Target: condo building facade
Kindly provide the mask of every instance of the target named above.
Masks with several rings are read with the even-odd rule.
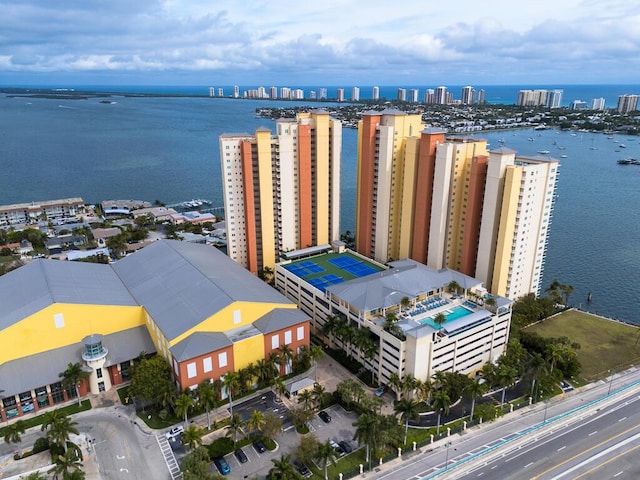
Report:
[[[281,119],[277,121],[275,134],[265,128],[258,129],[254,134],[222,134],[219,140],[223,179],[223,191],[229,256],[256,275],[266,267],[273,269],[282,252],[323,244],[339,239],[340,201],[340,171],[342,136],[342,122],[330,117],[327,111],[315,110],[309,113],[299,113],[296,119]]]
[[[358,184],[356,206],[356,250],[363,255],[382,263],[398,259],[409,258],[437,269],[449,268],[482,280],[491,293],[515,299],[530,292],[538,293],[543,269],[557,177],[558,161],[545,156],[515,158],[515,152],[504,148],[488,151],[486,139],[446,137],[444,130],[422,126],[420,115],[411,115],[395,110],[367,112],[359,124],[358,169]]]
[[[0,226],[8,226],[20,224],[30,224],[42,219],[53,220],[73,217],[84,212],[85,206],[83,199],[78,197],[71,198],[16,204],[4,205],[0,206]]]
[[[299,306],[311,319],[311,330],[328,345],[346,352],[371,370],[379,384],[388,384],[393,373],[401,377],[410,374],[423,381],[429,379],[438,371],[455,371],[469,375],[476,373],[487,362],[494,361],[505,352],[510,328],[512,300],[494,295],[491,308],[483,303],[488,294],[479,280],[449,269],[434,269],[409,259],[391,262],[385,266],[338,246],[327,246],[311,251],[289,252],[286,259],[276,266],[275,277],[276,288]],[[327,330],[325,326],[331,317],[335,317],[363,332],[376,348],[368,352],[361,350],[357,342],[350,342]],[[441,327],[434,322],[434,317],[440,313],[446,315],[446,321]],[[388,328],[390,314],[395,318],[393,331]],[[450,288],[453,282],[458,286],[457,291]]]

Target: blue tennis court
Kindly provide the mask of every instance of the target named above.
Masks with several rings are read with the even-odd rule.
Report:
[[[328,274],[322,277],[322,278],[328,282],[330,282],[332,284],[340,283],[344,281],[344,279],[340,277],[333,274]]]
[[[352,258],[347,256],[343,256],[328,260],[328,262],[333,264],[341,268],[345,269],[345,267],[354,265],[358,265],[360,262]]]

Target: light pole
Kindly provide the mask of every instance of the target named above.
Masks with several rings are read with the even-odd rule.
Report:
[[[615,371],[612,371],[610,377],[608,391],[607,396],[609,396],[612,388],[613,376],[614,378]]]
[[[445,472],[448,468],[448,464],[449,448],[451,445],[452,444],[451,441],[447,441],[445,445],[447,447],[446,450],[445,468]]]

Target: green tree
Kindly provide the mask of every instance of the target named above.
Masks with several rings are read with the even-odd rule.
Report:
[[[531,396],[535,395],[536,388],[536,383],[539,378],[546,375],[550,373],[548,369],[548,365],[546,361],[540,353],[536,352],[529,358],[526,367],[525,376],[531,380],[530,391]]]
[[[202,438],[204,434],[204,429],[200,428],[195,425],[189,425],[184,431],[182,437],[182,443],[187,446],[190,451],[202,445]]]
[[[466,397],[471,399],[472,402],[471,407],[470,417],[469,421],[473,421],[473,417],[475,408],[476,400],[482,397],[487,390],[487,385],[485,382],[481,382],[479,377],[468,384],[464,392]]]
[[[239,414],[236,413],[231,416],[229,423],[227,427],[225,427],[227,431],[225,435],[228,437],[232,437],[234,442],[234,448],[236,447],[238,434],[240,433],[244,434],[245,423],[242,419]]]
[[[21,435],[25,433],[25,426],[24,421],[19,420],[5,427],[4,434],[4,442],[8,444],[15,443],[20,443],[22,439]]]
[[[292,349],[288,345],[282,344],[279,348],[279,355],[281,362],[281,366],[284,370],[285,374],[291,373],[292,367],[292,361],[294,357],[294,353]]]
[[[453,293],[457,294],[459,289],[461,288],[457,281],[453,280],[450,283],[449,281],[448,288],[449,292],[453,292]]]
[[[440,312],[433,317],[433,322],[440,328],[446,323],[447,319],[446,315],[444,313]]]
[[[365,445],[365,462],[369,462],[369,467],[371,467],[371,457],[372,449],[374,449],[376,444],[376,437],[379,433],[380,415],[373,413],[362,413],[353,424],[356,428],[353,439],[358,441],[360,443]]]
[[[313,433],[309,433],[311,434],[304,435],[300,437],[300,442],[296,450],[296,455],[302,462],[306,463],[310,462],[317,457],[318,450],[320,445],[320,443],[317,438]]]
[[[273,465],[269,472],[271,477],[275,480],[297,480],[301,478],[300,474],[296,470],[291,461],[290,455],[286,454],[282,454],[279,459],[272,458],[271,461]]]
[[[24,480],[47,480],[45,476],[44,476],[39,472],[34,472],[25,477],[24,476]]]
[[[318,345],[312,345],[310,348],[310,357],[313,362],[314,366],[314,370],[315,380],[317,383],[317,366],[318,362],[322,357],[324,354],[322,347]]]
[[[300,393],[299,393],[297,397],[298,403],[302,405],[305,410],[310,410],[313,403],[313,398],[312,393],[310,390],[306,390]]]
[[[62,384],[65,390],[74,386],[78,400],[78,405],[81,405],[81,400],[79,390],[79,385],[90,376],[89,372],[85,371],[80,363],[76,362],[77,363],[69,363],[66,370],[58,374],[62,380]]]
[[[207,418],[207,429],[211,431],[210,413],[212,409],[216,408],[218,404],[218,400],[213,384],[209,381],[204,381],[198,385],[196,392],[198,399],[198,405],[206,412]]]
[[[501,407],[504,403],[506,389],[510,387],[514,384],[516,380],[517,372],[515,368],[507,364],[499,364],[496,370],[496,380],[499,387],[502,388]]]
[[[165,405],[172,402],[176,392],[176,388],[171,377],[171,368],[168,362],[162,357],[157,355],[149,358],[143,357],[132,367],[132,376],[130,388],[130,393],[134,398],[142,403],[143,407],[145,403],[161,404]]]
[[[183,392],[178,398],[175,402],[174,410],[177,416],[185,419],[184,420],[185,428],[188,426],[188,415],[190,411],[194,408],[195,404],[195,400],[189,393]]]
[[[261,410],[255,409],[252,413],[247,423],[247,428],[252,431],[258,431],[258,432],[262,431],[263,427],[265,423],[264,414]]]
[[[404,421],[404,437],[403,444],[406,444],[407,440],[408,426],[410,419],[415,419],[419,418],[419,413],[418,402],[412,399],[402,399],[395,403],[394,407],[394,411],[396,414],[400,414],[400,419]]]
[[[66,415],[65,414],[48,417],[42,425],[41,430],[47,430],[46,436],[50,443],[57,445],[66,451],[67,442],[70,440],[70,434],[78,435],[79,433],[76,422]]]
[[[563,356],[562,347],[554,344],[549,344],[545,352],[547,360],[549,361],[551,367],[550,369],[550,373],[553,373],[554,368],[558,362],[562,360]]]
[[[448,415],[451,402],[449,395],[443,390],[438,390],[433,397],[433,401],[432,405],[434,409],[437,413],[437,434],[439,434],[441,423],[441,415]]]
[[[280,376],[276,377],[272,380],[272,386],[274,391],[278,397],[279,398],[283,397],[282,396],[286,391],[286,384],[285,386],[284,381]]]
[[[397,372],[392,372],[389,377],[389,380],[388,385],[393,389],[396,394],[396,400],[399,400],[401,392],[402,392],[402,386],[403,384],[402,379],[398,374]]]
[[[325,442],[320,444],[316,456],[317,460],[318,460],[323,468],[324,472],[324,479],[328,480],[328,468],[329,462],[335,464],[336,455],[337,455],[333,447],[330,443],[330,440],[326,440]]]
[[[400,304],[403,310],[407,310],[408,308],[411,304],[411,300],[407,296],[403,296],[400,302]]]
[[[315,404],[317,408],[322,409],[325,396],[327,395],[325,387],[318,383],[313,386],[312,394]]]
[[[275,415],[271,412],[267,412],[264,416],[263,434],[266,439],[273,441],[282,431],[282,420]]]
[[[233,395],[235,391],[239,388],[240,384],[240,379],[239,375],[235,372],[229,372],[225,374],[223,380],[223,384],[229,398],[229,406],[231,415],[233,415]]]
[[[305,408],[297,408],[293,407],[289,409],[292,421],[296,428],[300,429],[301,428],[314,418],[315,414],[312,410]]]
[[[53,473],[54,479],[58,479],[61,473],[65,480],[71,472],[75,470],[80,470],[83,466],[81,462],[81,452],[71,448],[66,450],[63,455],[58,455],[55,459],[55,463],[52,469],[47,473]]]
[[[184,480],[213,480],[214,476],[209,471],[210,458],[209,453],[206,447],[200,446],[184,457],[182,465],[182,471]]]

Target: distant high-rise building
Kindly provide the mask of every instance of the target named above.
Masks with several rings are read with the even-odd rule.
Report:
[[[209,96],[211,97],[215,97],[215,87],[210,87],[209,90]]]
[[[503,148],[488,153],[486,139],[445,138],[445,130],[430,127],[423,128],[420,116],[389,110],[378,113],[365,114],[359,123],[358,180],[356,207],[356,250],[363,255],[384,262],[408,257],[437,269],[450,268],[483,280],[492,293],[513,298],[539,290],[557,173],[557,160],[549,159],[515,157],[515,152]]]
[[[559,89],[554,89],[556,90],[551,90],[547,92],[547,96],[546,105],[549,108],[560,108],[562,103],[563,90]]]
[[[414,103],[418,103],[419,99],[419,90],[417,89],[410,89],[409,92],[409,102]]]
[[[218,97],[224,97],[224,90],[221,86],[219,89],[218,87]]]
[[[312,100],[316,100],[317,98],[317,94],[315,90],[311,90],[309,94],[309,98]]]
[[[293,93],[293,98],[297,100],[301,100],[304,99],[305,95],[304,94],[304,90],[302,89],[295,89]]]
[[[402,88],[398,88],[397,91],[397,100],[400,101],[406,101],[406,96],[407,92],[406,89]]]
[[[233,97],[235,98],[239,98],[239,86],[237,85],[234,86],[234,90]]]
[[[632,111],[637,110],[639,96],[635,94],[626,94],[619,96],[617,108],[617,111],[622,114],[626,114]]]
[[[605,108],[605,99],[601,97],[601,98],[592,99],[591,104],[591,110],[604,110]]]
[[[318,95],[319,100],[325,100],[328,98],[327,95],[327,88],[319,88]]]
[[[355,86],[352,88],[351,101],[358,102],[360,99],[360,91],[359,87],[355,87]]]
[[[431,104],[435,103],[435,90],[433,89],[428,89],[425,91],[424,102],[424,103]]]
[[[282,252],[326,244],[339,239],[340,201],[340,170],[342,135],[342,124],[322,109],[308,113],[299,113],[296,119],[281,119],[276,121],[276,134],[265,128],[258,129],[254,135],[224,134],[220,136],[220,153],[223,175],[223,190],[227,236],[227,252],[230,257],[256,274],[266,267],[273,268]]]
[[[378,86],[374,86],[372,90],[372,99],[375,101],[379,100],[379,88]]]
[[[520,90],[518,95],[517,106],[543,106],[547,105],[547,90]]]
[[[579,100],[575,100],[571,102],[570,107],[571,110],[582,110],[587,109],[587,102],[585,101]]]
[[[466,86],[462,88],[461,103],[465,104],[470,105],[475,103],[475,89],[471,86]]]
[[[478,92],[478,96],[477,101],[478,104],[484,104],[485,102],[485,91],[484,89],[480,89]]]
[[[280,97],[281,99],[285,99],[287,100],[291,98],[291,89],[288,87],[281,87],[280,90]]]
[[[435,89],[435,98],[434,103],[439,104],[447,104],[447,87],[445,86],[440,86]]]
[[[344,96],[344,89],[342,88],[338,88],[337,91],[337,101],[339,102],[343,102],[345,97]]]
[[[269,97],[272,99],[277,99],[278,97],[277,91],[278,91],[277,87],[273,86],[269,88]]]

